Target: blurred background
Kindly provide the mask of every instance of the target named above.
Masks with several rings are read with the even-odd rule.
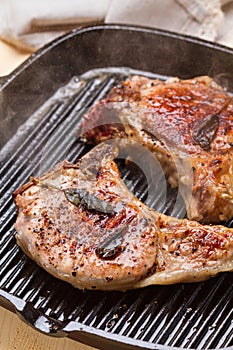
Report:
[[[23,61],[33,52],[43,46],[50,41],[72,29],[89,25],[108,23],[120,23],[149,26],[194,36],[219,43],[233,48],[233,0],[143,0],[103,0],[99,1],[91,0],[41,0],[38,2],[27,0],[0,0],[0,75],[8,74]]]

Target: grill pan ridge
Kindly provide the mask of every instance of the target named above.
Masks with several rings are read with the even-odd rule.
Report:
[[[0,242],[0,304],[15,311],[28,323],[47,334],[59,336],[68,336],[101,349],[233,349],[233,276],[229,273],[224,273],[205,282],[193,284],[181,284],[170,286],[152,286],[139,290],[120,292],[79,291],[67,284],[52,277],[24,255],[15,242],[13,225],[16,218],[16,211],[11,196],[13,191],[29,179],[30,175],[36,176],[64,158],[74,162],[91,148],[78,138],[78,126],[83,114],[98,100],[104,97],[109,90],[118,82],[136,73],[151,77],[167,78],[167,76],[178,76],[182,78],[199,75],[208,74],[215,77],[232,92],[233,51],[221,46],[166,32],[136,27],[110,25],[88,28],[72,32],[48,45],[37,53],[2,83],[0,90],[0,107],[1,127],[7,129],[1,134],[2,149],[0,153],[1,169],[0,225],[1,229]],[[126,167],[119,159],[118,163],[123,179],[132,191],[143,201],[145,200],[147,187],[142,173],[132,164]],[[159,198],[152,203],[156,210],[170,213],[174,205],[177,193],[168,188],[166,207],[161,208]],[[175,214],[179,216],[184,214],[181,206]],[[178,59],[175,54],[180,55],[181,47],[184,55]],[[228,226],[233,227],[232,221]]]

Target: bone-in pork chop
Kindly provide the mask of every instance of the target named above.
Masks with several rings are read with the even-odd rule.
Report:
[[[85,115],[82,125],[83,136],[86,141],[97,143],[107,139],[120,137],[136,141],[148,148],[159,160],[170,184],[174,187],[179,187],[187,207],[187,214],[190,219],[208,223],[217,223],[230,220],[233,216],[233,99],[209,77],[201,77],[183,81],[176,78],[169,79],[165,82],[158,80],[153,80],[143,77],[135,76],[129,80],[124,81],[112,89],[107,97],[95,104]]]
[[[221,272],[233,270],[233,230],[222,226],[204,226],[196,222],[185,220],[179,220],[159,213],[146,206],[131,193],[121,179],[117,166],[113,159],[117,156],[118,151],[116,147],[110,144],[100,144],[88,153],[76,164],[72,164],[66,161],[60,163],[47,173],[39,178],[33,178],[14,193],[15,202],[18,208],[18,217],[15,225],[17,242],[24,252],[52,275],[66,281],[79,288],[106,290],[124,290],[143,287],[152,284],[168,284],[182,282],[190,282],[204,280]]]

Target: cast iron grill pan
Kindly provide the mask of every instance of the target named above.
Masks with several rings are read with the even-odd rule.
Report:
[[[188,349],[226,349],[233,346],[233,305],[232,274],[225,273],[205,282],[193,284],[179,284],[171,286],[153,286],[138,290],[121,292],[79,291],[66,283],[52,277],[24,255],[15,242],[13,225],[16,219],[16,211],[11,195],[14,190],[27,181],[30,175],[37,176],[64,158],[74,162],[92,148],[79,139],[78,127],[83,114],[97,101],[105,96],[108,91],[118,82],[134,74],[140,74],[150,77],[158,77],[164,79],[169,75],[184,77],[210,73],[218,78],[230,89],[231,85],[229,65],[232,60],[232,52],[222,47],[213,47],[208,43],[199,42],[167,33],[138,28],[119,26],[108,26],[91,28],[71,33],[40,51],[29,61],[4,82],[1,91],[1,110],[2,126],[7,128],[2,138],[1,163],[1,192],[0,201],[1,221],[0,292],[2,304],[11,309],[15,309],[29,324],[46,333],[59,336],[68,335],[75,339],[102,349],[169,349],[174,347]],[[154,46],[160,51],[175,41],[185,46],[184,56],[191,57],[194,49],[204,49],[206,60],[202,58],[202,65],[187,72],[185,65],[181,71],[180,63],[172,64],[165,74],[159,59],[153,70],[148,56]],[[117,160],[124,181],[140,200],[145,201],[147,197],[147,185],[144,174],[133,162],[127,165],[121,159]],[[157,210],[183,218],[184,212],[183,203],[173,211],[178,194],[168,187],[166,205],[161,207],[160,196],[149,204]],[[131,69],[126,59],[122,62],[121,47],[116,48],[121,66],[109,67],[116,63],[113,46],[116,39],[138,47],[139,57],[131,56]],[[96,48],[94,59],[85,66],[83,56],[94,54],[94,49],[90,42],[94,44],[97,36],[103,45]],[[86,39],[84,49],[75,57],[82,63],[70,65],[70,58],[79,47],[85,35]],[[211,72],[202,72],[212,52]],[[141,66],[139,44],[144,39],[143,67]],[[63,62],[65,69],[69,66],[66,76],[60,70],[59,59]],[[45,70],[45,76],[40,79],[38,74]],[[64,51],[68,45],[70,49],[69,56]],[[150,51],[145,42],[146,37],[150,44]],[[216,56],[218,60],[222,54],[222,61],[215,63]],[[168,65],[165,51],[164,64]],[[30,75],[29,86],[25,85],[28,79]],[[56,56],[62,52],[65,57]],[[225,223],[231,227],[233,223]]]

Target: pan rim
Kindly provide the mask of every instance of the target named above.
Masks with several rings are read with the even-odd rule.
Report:
[[[87,26],[80,28],[74,29],[62,35],[46,44],[41,48],[37,50],[28,58],[14,70],[8,75],[0,77],[0,91],[2,90],[10,83],[28,67],[38,59],[49,51],[63,42],[68,40],[75,36],[82,35],[89,32],[103,30],[120,30],[127,31],[142,32],[161,35],[162,36],[176,39],[196,44],[210,48],[227,53],[233,54],[233,48],[228,47],[224,45],[206,40],[202,39],[196,37],[175,32],[161,29],[157,28],[152,28],[148,26],[128,25],[122,24],[112,23],[110,24],[103,24],[99,25]]]

